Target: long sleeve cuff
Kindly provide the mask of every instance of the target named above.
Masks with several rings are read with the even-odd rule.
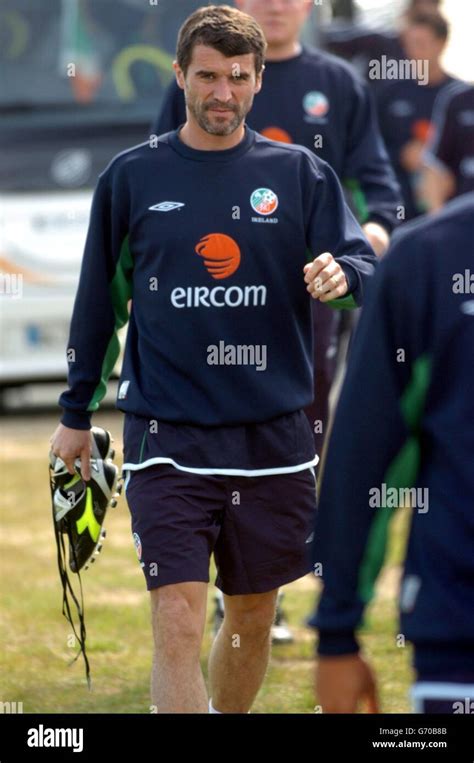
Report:
[[[63,415],[60,422],[65,426],[69,428],[81,430],[87,430],[91,428],[91,419],[92,413],[85,411],[77,411],[69,409],[63,409]]]
[[[354,654],[358,652],[360,648],[357,640],[353,631],[345,632],[319,631],[319,642],[317,648],[317,653],[321,656],[341,656],[347,654]]]
[[[358,278],[355,271],[351,266],[344,262],[341,266],[346,278],[348,284],[348,288],[347,292],[345,296],[351,295],[356,289],[358,285]]]

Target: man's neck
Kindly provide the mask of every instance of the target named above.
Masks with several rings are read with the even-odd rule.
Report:
[[[435,86],[443,82],[447,78],[447,74],[439,63],[431,63],[429,67],[429,77],[428,84],[431,86]]]
[[[266,53],[266,61],[279,61],[293,58],[297,56],[301,53],[302,47],[298,41],[292,41],[279,46],[274,46],[268,45]]]
[[[194,120],[190,119],[188,113],[188,119],[182,128],[179,133],[179,139],[187,146],[195,150],[210,151],[219,151],[233,148],[239,144],[244,138],[245,134],[244,122],[231,134],[227,136],[221,136],[209,134],[198,125]]]

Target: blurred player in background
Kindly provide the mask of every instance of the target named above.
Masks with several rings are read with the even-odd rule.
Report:
[[[254,17],[263,29],[268,44],[265,65],[265,86],[256,98],[247,119],[248,125],[270,139],[303,145],[332,166],[341,180],[350,190],[359,221],[375,252],[381,256],[388,246],[390,233],[397,223],[397,210],[401,202],[398,186],[379,132],[376,117],[367,87],[346,63],[324,52],[302,46],[299,41],[302,28],[312,9],[312,0],[237,0],[236,5]],[[317,453],[321,455],[329,414],[329,393],[336,372],[339,316],[319,302],[313,305],[315,349],[314,363],[315,373],[314,403],[306,411],[314,433]],[[184,92],[174,81],[169,89],[160,115],[153,128],[153,133],[160,135],[178,127],[186,118]],[[274,641],[289,641],[291,636],[278,610]],[[219,606],[216,620],[223,615]]]
[[[400,593],[401,633],[415,646],[416,683],[413,690],[415,709],[426,712],[465,712],[465,701],[474,699],[474,398],[471,391],[474,351],[474,279],[465,275],[473,270],[474,194],[468,194],[451,203],[437,216],[420,218],[400,230],[376,275],[356,333],[326,455],[313,547],[315,572],[323,576],[324,588],[312,625],[319,629],[318,700],[325,712],[356,712],[359,700],[367,700],[372,711],[378,710],[373,672],[361,655],[355,631],[373,594],[374,583],[384,559],[388,525],[396,507],[412,506],[412,520]]]
[[[407,59],[417,63],[417,74],[419,78],[414,79],[415,69],[411,73],[411,78],[402,78],[385,83],[377,92],[377,104],[381,131],[401,187],[405,208],[405,220],[426,212],[426,204],[422,193],[421,176],[423,152],[432,132],[432,116],[434,104],[440,93],[455,81],[446,73],[440,63],[448,38],[449,28],[445,19],[439,14],[413,14],[409,19],[404,34],[404,40]]]
[[[349,23],[336,19],[323,33],[323,42],[326,49],[335,54],[344,58],[352,63],[362,76],[366,78],[375,93],[384,84],[380,80],[369,77],[370,65],[373,60],[381,60],[383,56],[398,60],[405,59],[407,55],[404,42],[404,31],[411,14],[418,13],[429,13],[439,11],[442,4],[440,0],[409,0],[399,20],[398,29],[392,32],[378,31],[349,22]]]
[[[423,158],[424,166],[422,183],[424,196],[430,211],[437,211],[451,198],[474,191],[474,86],[458,83],[441,95],[437,102],[433,116],[434,126],[434,137]]]

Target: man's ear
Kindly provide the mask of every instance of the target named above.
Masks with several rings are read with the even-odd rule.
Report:
[[[265,68],[263,65],[261,73],[258,75],[256,77],[255,94],[259,93],[261,91],[263,83],[263,75]]]
[[[184,90],[185,88],[185,77],[183,72],[177,61],[173,61],[173,68],[175,72],[176,80],[179,87]]]

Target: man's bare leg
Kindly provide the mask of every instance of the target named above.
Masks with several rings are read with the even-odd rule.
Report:
[[[268,593],[237,596],[224,596],[224,620],[212,648],[209,660],[209,670],[210,692],[213,708],[222,713],[245,713],[249,711],[263,681],[269,660],[271,627],[274,619],[278,588]]]
[[[207,598],[207,584],[202,582],[189,582],[160,587],[151,591],[151,606],[154,643],[154,654],[151,681],[151,695],[152,703],[157,713],[208,713],[207,693],[200,665],[200,654],[205,622]]]

